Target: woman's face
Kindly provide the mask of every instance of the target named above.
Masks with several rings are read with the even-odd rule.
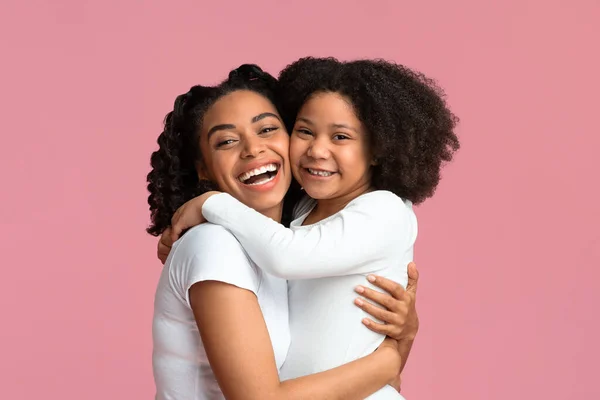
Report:
[[[304,103],[297,116],[290,143],[290,160],[293,174],[309,196],[318,200],[331,200],[358,196],[370,187],[371,160],[367,135],[349,100],[338,93],[326,92],[313,95]]]
[[[197,168],[200,179],[207,179],[216,183],[221,191],[227,192],[246,205],[262,212],[266,212],[276,207],[280,207],[291,182],[291,175],[289,161],[289,136],[274,105],[266,98],[252,91],[239,90],[222,97],[213,104],[204,115],[200,136],[200,146],[202,159]]]

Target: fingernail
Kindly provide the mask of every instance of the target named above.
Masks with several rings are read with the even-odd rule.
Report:
[[[363,301],[362,300],[357,298],[356,300],[355,298],[355,304],[359,306],[362,306],[363,305]]]
[[[370,321],[367,319],[363,319],[362,322],[366,325],[370,325]]]
[[[360,286],[356,286],[355,289],[356,292],[359,293],[363,293],[364,291],[364,287]]]
[[[376,281],[376,280],[375,276],[371,275],[368,275],[367,278],[368,281],[372,283]]]

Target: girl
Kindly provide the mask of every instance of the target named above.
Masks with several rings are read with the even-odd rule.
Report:
[[[399,372],[401,361],[396,342],[390,339],[367,357],[326,372],[283,382],[279,380],[277,368],[283,364],[290,343],[286,281],[262,272],[247,257],[240,245],[230,233],[216,225],[205,224],[191,230],[175,244],[162,272],[155,298],[153,365],[158,399],[250,399],[363,398],[394,379]],[[152,154],[152,170],[148,176],[149,201],[152,221],[149,232],[156,235],[166,230],[174,210],[186,201],[210,189],[218,189],[232,196],[264,216],[276,221],[281,219],[284,196],[290,186],[289,141],[278,106],[277,81],[254,66],[243,66],[231,73],[229,79],[215,87],[196,86],[176,99],[174,109],[165,119],[165,128],[159,139],[159,150]],[[263,167],[274,175],[268,184],[258,185],[243,184],[238,177]]]
[[[292,341],[287,360],[281,371],[281,378],[297,377],[330,369],[372,353],[385,340],[383,335],[353,325],[359,311],[350,305],[353,286],[360,293],[366,289],[361,285],[364,274],[377,274],[407,284],[406,267],[413,257],[413,247],[417,233],[417,222],[411,204],[421,202],[432,195],[439,181],[442,162],[449,161],[460,145],[454,131],[457,119],[446,106],[440,91],[431,80],[404,67],[381,61],[358,61],[342,63],[334,59],[305,58],[294,63],[281,72],[280,83],[285,94],[284,109],[287,114],[295,116],[290,145],[290,161],[293,174],[308,196],[299,203],[295,211],[296,218],[288,228],[246,206],[227,193],[209,192],[187,203],[175,214],[172,232],[177,235],[181,230],[202,221],[200,217],[226,228],[235,235],[253,261],[268,274],[288,279]],[[237,177],[243,185],[269,185],[277,177],[263,168],[256,168]],[[389,385],[373,395],[373,399],[400,398]],[[225,146],[236,146],[236,140],[223,142]]]

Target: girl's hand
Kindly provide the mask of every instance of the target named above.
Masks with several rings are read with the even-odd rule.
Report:
[[[372,316],[384,322],[384,325],[367,318],[362,319],[363,324],[371,330],[388,336],[397,340],[414,340],[418,330],[419,324],[418,316],[415,308],[418,277],[418,272],[415,265],[412,261],[408,267],[408,284],[406,290],[399,284],[383,277],[372,275],[367,276],[370,282],[388,293],[382,293],[360,285],[354,290],[365,298],[384,307],[383,309],[359,298],[354,301],[356,305]]]
[[[221,193],[217,191],[209,191],[183,204],[174,214],[171,221],[171,227],[170,238],[173,244],[181,236],[183,231],[198,225],[207,221],[202,214],[202,208],[205,201],[213,195]]]
[[[165,263],[171,249],[173,242],[171,239],[171,227],[168,227],[162,234],[159,240],[157,248],[157,255],[163,265]]]

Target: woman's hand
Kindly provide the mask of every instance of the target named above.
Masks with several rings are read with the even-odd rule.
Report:
[[[399,363],[398,364],[394,363],[390,366],[395,369],[397,366],[397,373],[395,373],[394,377],[388,384],[395,388],[398,392],[400,389],[400,373],[402,365],[402,361],[400,353],[398,351],[398,341],[387,336],[377,349],[376,351],[389,351],[398,356],[393,358]]]
[[[388,293],[382,293],[360,285],[354,290],[362,296],[384,307],[383,309],[359,298],[354,301],[356,305],[372,316],[384,322],[384,325],[367,318],[362,319],[363,324],[371,330],[388,336],[397,340],[414,340],[419,326],[419,321],[415,306],[418,277],[418,272],[415,265],[412,261],[408,267],[408,284],[406,290],[399,284],[383,277],[372,275],[367,276],[370,282]]]

